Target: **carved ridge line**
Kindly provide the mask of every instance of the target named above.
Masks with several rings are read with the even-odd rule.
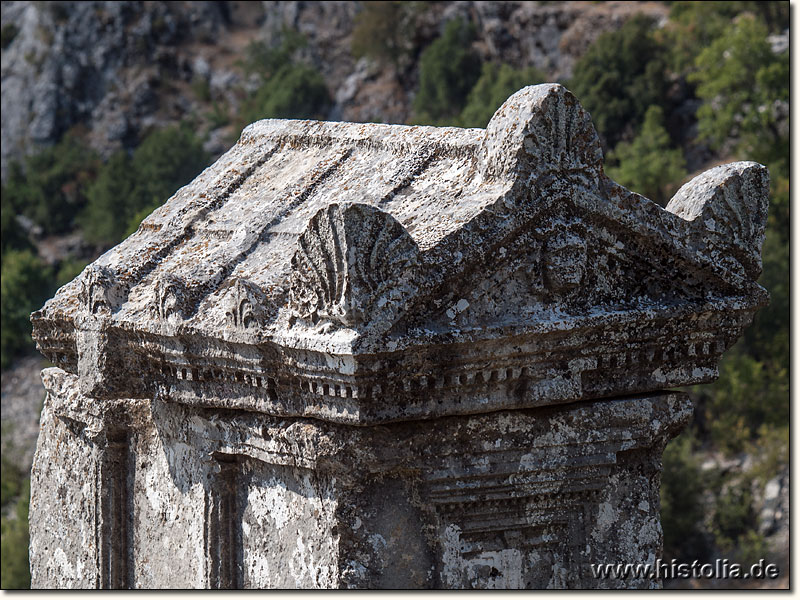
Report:
[[[339,155],[332,163],[313,178],[294,199],[290,200],[279,213],[263,226],[253,242],[222,267],[219,273],[210,280],[199,286],[197,298],[187,310],[184,321],[194,316],[205,298],[214,292],[248,256],[254,252],[259,245],[265,241],[270,234],[270,229],[276,225],[283,217],[305,201],[317,188],[321,184],[341,167],[353,153],[354,149],[350,148],[339,152]],[[331,159],[324,159],[318,164],[322,164]],[[287,196],[291,196],[290,192]]]
[[[565,502],[578,502],[591,501],[599,495],[602,489],[599,487],[580,490],[529,493],[524,495],[489,500],[477,499],[471,499],[455,500],[451,498],[437,498],[431,497],[430,500],[436,509],[447,511],[468,510],[472,507],[485,507],[495,509],[484,512],[470,512],[470,516],[478,517],[484,515],[490,516],[496,514],[498,509],[512,510],[516,508],[525,508],[528,504],[552,503],[552,507],[560,507]],[[542,506],[541,509],[551,508],[551,506]]]
[[[416,143],[401,141],[386,141],[385,131],[406,132],[416,129],[426,129],[438,138],[443,138],[449,133],[454,130],[463,135],[470,131],[479,132],[476,138],[484,135],[485,129],[469,129],[379,124],[344,123],[336,127],[351,125],[358,129],[371,126],[386,128],[379,135],[366,137],[353,137],[346,134],[326,133],[297,134],[274,132],[259,133],[254,132],[249,135],[254,138],[264,138],[280,145],[287,145],[292,148],[327,147],[334,145],[349,145],[353,150],[386,151],[393,155],[406,155],[416,150]],[[475,158],[481,150],[481,141],[473,138],[463,143],[457,144],[425,136],[425,145],[431,147],[434,154],[444,158]],[[318,122],[319,125],[326,126],[327,122]]]

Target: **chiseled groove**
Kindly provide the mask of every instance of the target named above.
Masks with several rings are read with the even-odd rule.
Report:
[[[185,317],[187,320],[195,315],[202,302],[222,284],[230,275],[267,237],[271,228],[273,227],[290,212],[306,201],[316,188],[342,166],[353,153],[354,148],[350,147],[343,151],[339,157],[328,167],[314,178],[295,199],[290,201],[283,210],[263,226],[261,231],[252,244],[224,266],[219,274],[199,287],[197,297],[189,308]]]
[[[260,167],[268,161],[278,150],[279,146],[275,145],[245,171],[237,177],[219,194],[199,210],[179,235],[175,236],[170,242],[159,250],[152,258],[141,265],[138,269],[134,268],[126,283],[129,289],[139,283],[179,245],[193,235],[195,227],[200,220],[206,217],[209,213],[217,210],[222,207],[235,191],[242,186],[247,179]]]
[[[336,268],[329,269],[328,274],[335,279],[331,288],[333,291],[333,297],[329,301],[332,306],[339,300],[344,298],[344,279],[343,272],[348,268],[347,259],[345,255],[349,242],[345,225],[343,219],[340,219],[340,212],[335,209],[333,205],[329,205],[327,211],[327,218],[332,230],[336,233],[330,237],[333,243],[334,256],[333,260]],[[340,244],[343,239],[345,244],[345,249],[343,250]],[[340,270],[339,265],[343,266]]]
[[[392,200],[396,194],[410,185],[438,158],[442,158],[442,156],[431,150],[427,150],[416,153],[411,159],[412,169],[410,173],[405,177],[378,201],[378,207]]]

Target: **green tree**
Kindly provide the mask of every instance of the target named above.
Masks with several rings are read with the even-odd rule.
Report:
[[[23,477],[19,468],[3,454],[0,459],[2,465],[0,481],[0,504],[3,509],[19,496],[23,483]]]
[[[781,131],[781,122],[786,120],[780,112],[784,106],[788,114],[789,86],[789,53],[777,55],[773,52],[767,39],[768,31],[764,24],[752,16],[742,16],[730,24],[719,38],[697,56],[695,63],[697,71],[689,75],[690,81],[697,84],[696,94],[704,101],[697,113],[699,135],[717,148],[728,139],[740,139],[740,149],[761,162],[774,163],[782,171],[788,172],[788,131]]]
[[[31,312],[41,307],[52,291],[50,271],[38,257],[28,250],[17,251],[6,252],[2,261],[2,275],[0,283],[0,360],[3,369],[7,368],[17,354],[33,347],[29,317]]]
[[[11,169],[3,191],[11,207],[30,218],[48,234],[64,233],[72,228],[74,218],[86,202],[85,189],[94,178],[100,162],[96,154],[92,151],[74,134],[67,134],[58,144],[41,150],[25,159],[23,167],[15,166]]]
[[[3,589],[30,589],[30,570],[28,553],[29,539],[28,519],[30,491],[30,479],[25,479],[10,516],[3,516],[0,521],[1,545],[1,553],[0,584]]]
[[[661,517],[664,539],[664,560],[676,559],[683,562],[706,557],[708,550],[702,528],[703,515],[702,496],[707,484],[703,479],[699,462],[692,450],[694,438],[688,430],[670,442],[665,449],[662,460],[663,467],[660,492],[661,506]]]
[[[262,84],[251,98],[246,102],[245,113],[249,123],[264,118],[283,118],[320,119],[324,118],[330,105],[330,95],[324,80],[316,69],[301,63],[290,63],[279,69],[266,83]]]
[[[443,35],[430,44],[423,52],[419,61],[420,79],[419,88],[413,103],[415,121],[421,124],[453,124],[464,107],[469,93],[481,75],[481,63],[477,53],[472,50],[471,43],[474,37],[474,26],[457,18],[446,25]]]
[[[209,157],[203,149],[202,142],[191,130],[188,124],[169,127],[150,133],[134,152],[131,158],[123,151],[114,154],[87,191],[88,203],[79,220],[87,240],[100,245],[111,245],[121,240],[129,231],[133,221],[149,213],[164,202],[180,187],[191,181],[208,163]]]
[[[788,417],[788,374],[782,367],[771,362],[763,363],[743,351],[743,343],[739,342],[736,347],[727,352],[720,364],[720,379],[714,384],[699,389],[701,405],[705,406],[706,419],[710,435],[716,446],[730,455],[743,451],[750,440],[754,439],[761,425],[780,426]]]
[[[739,545],[737,541],[743,536],[746,541],[748,532],[755,533],[756,525],[756,516],[753,510],[752,494],[750,490],[749,480],[738,485],[730,485],[717,499],[712,520],[712,529],[718,546],[724,552],[729,552]]]
[[[16,218],[17,210],[13,204],[11,194],[7,192],[4,184],[0,196],[1,205],[0,212],[0,244],[2,249],[1,254],[4,255],[9,250],[15,250],[32,249],[32,245],[26,235],[17,222]]]
[[[136,178],[128,154],[122,150],[115,153],[101,170],[95,182],[89,186],[87,193],[88,201],[85,209],[79,219],[86,240],[98,244],[112,244],[121,239],[122,230],[138,202],[133,193],[136,185]]]
[[[694,61],[703,49],[708,47],[723,34],[732,19],[745,12],[751,13],[764,21],[770,32],[778,33],[788,28],[789,16],[789,4],[781,1],[718,1],[714,2],[679,1],[671,3],[669,23],[660,33],[666,46],[670,48],[669,53],[673,69],[677,72],[686,73],[695,69]]]
[[[545,81],[545,75],[533,67],[518,70],[506,64],[483,63],[481,75],[467,97],[467,102],[458,120],[461,127],[485,127],[495,112],[509,96],[523,87]]]
[[[168,127],[150,133],[134,151],[131,164],[136,177],[135,195],[141,200],[141,207],[150,205],[154,208],[161,205],[181,187],[194,179],[209,163],[208,153],[203,149],[203,142],[194,132],[188,122]]]
[[[284,118],[317,119],[324,118],[331,104],[331,98],[323,77],[315,68],[294,58],[300,49],[306,46],[306,40],[297,32],[285,29],[281,34],[281,43],[276,47],[271,47],[262,42],[251,43],[248,47],[243,67],[246,73],[258,77],[261,83],[255,92],[245,99],[242,110],[242,118],[238,123],[241,127],[257,120],[267,118]]]
[[[653,105],[664,106],[667,87],[665,49],[653,35],[653,20],[638,14],[627,21],[619,31],[604,33],[592,44],[584,55],[576,62],[570,86],[583,105],[591,114],[595,125],[611,148],[628,132],[636,131],[641,123],[649,106]]]
[[[647,110],[641,131],[632,142],[620,142],[613,152],[609,153],[608,161],[611,165],[616,162],[619,166],[606,168],[608,175],[619,183],[647,197],[664,206],[685,176],[685,161],[681,149],[670,149],[670,139],[663,122],[663,111],[659,106],[653,105]]]
[[[271,46],[262,41],[256,41],[250,42],[245,50],[245,58],[240,64],[246,75],[255,75],[260,78],[262,82],[266,82],[279,70],[288,64],[294,62],[294,56],[298,51],[307,46],[307,41],[299,32],[289,29],[284,29],[280,32],[278,45]]]

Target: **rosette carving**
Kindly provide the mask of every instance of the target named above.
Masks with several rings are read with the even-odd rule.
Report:
[[[378,320],[389,322],[403,309],[409,297],[417,289],[413,281],[420,250],[405,228],[390,215],[371,205],[359,204],[332,204],[317,212],[311,219],[298,241],[298,247],[292,259],[293,272],[290,290],[290,307],[294,316],[313,323],[326,320],[350,327]]]

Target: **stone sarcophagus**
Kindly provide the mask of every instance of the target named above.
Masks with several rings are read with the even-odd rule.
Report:
[[[768,174],[760,164],[738,163],[717,167],[685,184],[665,209],[609,180],[603,172],[601,147],[589,116],[567,90],[556,84],[524,88],[506,101],[485,130],[269,120],[250,125],[232,149],[144,221],[136,233],[97,260],[31,317],[38,347],[56,366],[42,373],[47,393],[32,479],[31,562],[34,587],[511,588],[654,587],[658,580],[594,579],[591,564],[653,562],[660,556],[659,488],[661,451],[691,418],[691,402],[671,387],[714,381],[719,359],[768,299],[757,282],[767,209]]]

